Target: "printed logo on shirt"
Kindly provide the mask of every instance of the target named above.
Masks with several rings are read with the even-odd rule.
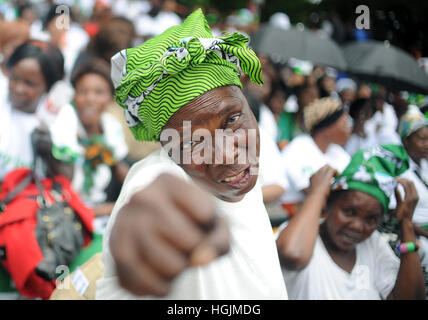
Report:
[[[27,163],[17,157],[14,157],[8,154],[0,152],[0,169],[7,169],[11,167],[16,168],[23,167],[27,168],[31,168],[32,167],[32,163]]]

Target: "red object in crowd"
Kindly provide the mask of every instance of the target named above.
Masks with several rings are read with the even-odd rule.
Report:
[[[3,254],[0,258],[2,264],[13,280],[18,291],[25,297],[40,297],[48,300],[56,286],[55,281],[48,281],[38,276],[35,271],[36,266],[43,260],[42,252],[36,239],[35,232],[37,221],[37,217],[36,213],[39,208],[36,197],[39,193],[35,183],[31,183],[13,200],[7,205],[6,209],[0,215],[0,244]],[[62,176],[55,176],[55,181],[61,184],[64,194],[69,195],[68,204],[78,215],[81,220],[83,226],[85,238],[84,246],[86,246],[91,242],[92,238],[94,215],[92,210],[84,205],[79,196],[71,187],[70,181],[66,178]],[[30,169],[16,169],[8,174],[3,181],[0,195],[0,199],[4,199],[30,172]],[[41,181],[44,190],[51,190],[53,183],[52,179],[46,178]],[[45,194],[50,196],[46,191]]]
[[[98,24],[94,22],[86,22],[83,27],[84,29],[91,38],[92,38],[97,34],[98,34],[100,28]]]

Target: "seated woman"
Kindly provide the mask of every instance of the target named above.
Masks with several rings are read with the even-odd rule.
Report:
[[[400,123],[399,132],[402,139],[404,148],[409,156],[410,167],[406,172],[402,174],[402,177],[408,179],[414,183],[420,199],[415,209],[413,221],[421,227],[428,230],[428,120],[419,110],[416,106],[410,105],[408,110],[401,119]]]
[[[17,48],[10,57],[6,65],[9,72],[8,97],[0,106],[1,115],[0,122],[0,181],[4,179],[6,174],[19,167],[32,168],[34,155],[31,138],[32,134],[35,130],[39,138],[36,147],[38,153],[43,155],[47,163],[48,174],[62,174],[71,179],[73,172],[72,162],[74,161],[79,150],[77,143],[77,118],[71,106],[67,105],[52,109],[47,95],[55,83],[63,77],[64,59],[59,49],[43,42],[33,40],[25,42]]]
[[[417,251],[421,245],[417,243],[412,222],[412,218],[418,199],[415,187],[410,181],[396,177],[408,168],[407,154],[401,146],[386,145],[356,152],[349,165],[331,186],[335,170],[328,166],[323,167],[311,179],[311,190],[300,212],[281,230],[277,239],[277,246],[283,268],[283,274],[290,299],[424,299],[425,293],[423,274]],[[401,244],[397,249],[400,253],[400,260],[385,240],[381,238],[376,228],[383,214],[387,211],[390,199],[395,192],[398,202],[395,213],[401,228]],[[404,201],[397,189],[398,183],[404,187],[405,194]]]
[[[94,209],[95,217],[109,216],[115,203],[108,200],[106,189],[114,178],[121,184],[124,180],[129,168],[123,159],[127,156],[128,151],[121,125],[115,117],[105,112],[106,107],[112,102],[114,89],[110,79],[110,66],[101,60],[92,60],[81,66],[72,76],[72,84],[75,90],[74,104],[79,118],[78,139],[79,143],[85,150],[85,156],[80,158],[76,163],[75,173],[72,186],[81,194],[83,201]],[[107,218],[103,219],[96,219],[96,228],[100,227],[99,232],[103,229],[102,224],[106,222]]]

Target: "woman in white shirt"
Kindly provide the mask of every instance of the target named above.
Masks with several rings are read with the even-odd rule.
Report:
[[[408,168],[407,156],[402,146],[390,146],[377,147],[357,152],[344,172],[336,178],[332,187],[331,180],[335,173],[331,167],[325,166],[310,179],[314,186],[311,190],[300,211],[287,226],[283,226],[277,240],[278,249],[282,263],[285,282],[290,299],[425,299],[425,288],[422,270],[417,251],[421,245],[417,241],[412,222],[412,216],[418,199],[415,187],[410,181],[400,178],[394,178]],[[400,260],[396,256],[388,244],[376,230],[382,215],[387,213],[389,202],[395,191],[398,198],[396,214],[401,231]],[[403,201],[397,192],[397,184],[404,186],[405,196]]]
[[[54,109],[46,97],[49,91],[58,80],[62,79],[64,62],[61,52],[56,48],[46,43],[34,40],[25,42],[16,49],[9,59],[7,65],[9,72],[9,99],[0,106],[2,114],[0,129],[0,181],[9,172],[19,167],[32,168],[34,154],[31,137],[32,133],[36,132],[38,138],[35,147],[37,152],[43,156],[48,164],[47,168],[49,174],[62,174],[71,179],[73,172],[72,164],[78,151],[77,142],[77,118],[70,106],[63,106],[59,109]]]
[[[76,162],[73,186],[80,194],[87,205],[93,208],[96,218],[96,227],[107,221],[114,205],[114,201],[108,201],[106,190],[114,177],[121,184],[124,180],[129,168],[124,159],[128,155],[128,150],[121,124],[111,115],[104,111],[112,101],[114,90],[110,77],[110,66],[102,60],[93,59],[84,64],[75,71],[71,81],[75,90],[74,104],[79,118],[78,137],[80,146],[86,151]]]
[[[400,120],[399,133],[402,139],[403,145],[406,150],[409,157],[410,168],[400,176],[413,182],[416,188],[419,198],[413,217],[416,232],[423,246],[423,253],[421,254],[422,264],[424,268],[426,284],[428,283],[428,120],[422,113],[417,106],[410,105],[407,111]]]

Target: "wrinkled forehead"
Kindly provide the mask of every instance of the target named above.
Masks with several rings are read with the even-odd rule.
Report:
[[[333,193],[332,196],[337,198],[333,200],[340,208],[351,206],[360,210],[357,210],[362,213],[377,213],[382,214],[383,210],[380,201],[373,196],[365,192],[358,190],[350,189],[352,190],[345,190]]]
[[[197,125],[206,123],[223,116],[235,110],[246,108],[248,107],[247,102],[239,87],[235,86],[224,86],[213,89],[194,99],[182,107],[169,119],[164,128],[179,128],[183,125],[183,121],[191,121],[192,125]]]

